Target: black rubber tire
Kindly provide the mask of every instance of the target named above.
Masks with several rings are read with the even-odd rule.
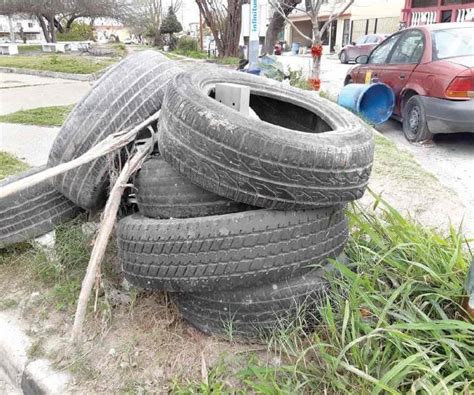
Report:
[[[216,70],[212,72],[181,73],[168,85],[159,123],[158,137],[160,152],[169,163],[192,182],[218,195],[253,206],[282,210],[310,209],[342,203],[360,198],[366,189],[372,165],[374,147],[372,131],[356,116],[335,104],[317,95],[287,86],[272,80],[232,71]],[[216,101],[208,94],[218,82],[243,84],[251,87],[250,105],[261,120],[250,118]]]
[[[339,54],[339,58],[342,64],[348,64],[349,60],[348,61],[347,53],[345,51],[341,51],[340,56]]]
[[[254,288],[247,288],[230,291],[195,294],[196,293],[180,293],[172,294],[172,299],[185,320],[199,330],[207,334],[229,334],[246,337],[258,336],[271,331],[280,329],[289,324],[299,315],[306,311],[313,312],[314,308],[325,294],[328,288],[328,284],[324,277],[325,273],[324,269],[316,269],[304,275],[276,283],[270,283]]]
[[[129,56],[103,75],[87,96],[77,104],[63,125],[51,148],[48,164],[52,166],[77,158],[112,133],[125,129],[130,129],[144,120],[161,108],[165,88],[170,79],[180,70],[175,63],[170,61],[163,55],[155,51],[144,51]],[[107,158],[103,157],[54,178],[54,184],[59,191],[78,205],[87,209],[99,209],[105,202],[108,187],[109,169]]]
[[[413,142],[429,141],[433,139],[433,134],[429,130],[426,120],[425,110],[422,101],[418,95],[414,95],[407,101],[403,108],[402,122],[404,135],[408,141]]]
[[[156,218],[186,218],[225,214],[247,210],[255,208],[229,200],[207,191],[191,183],[170,166],[167,162],[158,155],[154,155],[145,162],[135,179],[136,197],[140,213],[147,217]]]
[[[56,190],[50,181],[45,181],[21,191],[0,199],[0,248],[4,248],[11,244],[23,242],[44,234],[54,229],[54,226],[73,218],[81,212],[80,208],[66,198]],[[45,166],[34,168],[27,171],[0,181],[0,189],[8,184],[37,173],[45,168]]]
[[[146,218],[140,215],[133,215],[120,220],[118,228],[118,253],[125,277],[133,285],[144,288],[183,292],[198,292],[235,289],[253,286],[292,277],[311,270],[312,265],[325,263],[328,258],[336,257],[342,252],[348,236],[347,220],[341,207],[332,207],[310,211],[287,211],[256,210],[230,214],[195,218],[162,220]]]

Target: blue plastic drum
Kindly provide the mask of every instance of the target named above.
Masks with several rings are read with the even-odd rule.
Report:
[[[299,51],[301,44],[298,42],[293,42],[291,48],[291,52],[295,55],[297,55]]]
[[[381,83],[368,84],[349,84],[343,87],[339,95],[338,104],[355,112],[366,120],[376,124],[380,124],[388,120],[391,116],[393,112],[395,104],[395,97],[393,91],[388,85]]]

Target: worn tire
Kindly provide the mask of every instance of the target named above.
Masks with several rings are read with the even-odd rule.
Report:
[[[174,168],[186,176],[192,182],[218,195],[253,206],[282,210],[309,209],[342,203],[360,198],[365,191],[371,170],[374,148],[372,131],[356,116],[333,103],[314,94],[286,86],[276,81],[237,72],[216,70],[211,73],[204,71],[178,74],[168,86],[159,122],[158,140],[161,154]],[[261,120],[250,118],[218,102],[208,95],[218,81],[248,85],[252,93],[249,103]]]
[[[94,86],[88,95],[77,104],[63,125],[51,148],[48,164],[52,166],[77,158],[112,133],[135,126],[147,118],[161,108],[165,87],[168,82],[180,69],[175,64],[156,51],[145,51],[130,56],[105,73]],[[54,184],[58,190],[78,205],[87,209],[99,209],[105,202],[108,185],[109,168],[107,158],[102,157],[54,178]]]
[[[82,211],[78,207],[66,198],[55,189],[51,182],[47,180],[1,199],[0,200],[0,249],[12,244],[26,241],[49,232],[53,230],[54,226],[74,217]],[[8,184],[37,173],[45,169],[45,166],[31,169],[18,175],[10,177],[0,181],[0,189]]]
[[[201,331],[207,334],[229,334],[243,336],[257,336],[266,332],[277,330],[290,323],[306,309],[311,312],[325,294],[328,284],[324,277],[324,269],[316,269],[308,273],[291,279],[252,288],[248,288],[229,291],[205,293],[180,293],[172,294],[172,299],[185,320]]]
[[[310,270],[313,265],[325,265],[327,258],[338,256],[343,249],[348,236],[347,221],[341,206],[308,211],[287,211],[255,210],[217,216],[182,219],[161,220],[146,218],[140,215],[133,215],[120,220],[118,230],[118,253],[126,279],[136,286],[149,289],[162,289],[170,291],[195,292],[236,289],[253,286],[292,277]]]
[[[229,200],[207,191],[191,183],[170,166],[167,162],[158,155],[154,155],[145,162],[135,179],[136,197],[140,213],[147,217],[156,218],[184,218],[226,214],[250,209],[250,207],[243,204]]]

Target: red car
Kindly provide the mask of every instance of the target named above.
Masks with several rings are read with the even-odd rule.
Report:
[[[378,81],[389,85],[394,91],[396,98],[394,117],[402,121],[404,134],[409,141],[418,141],[429,140],[437,133],[474,132],[474,23],[456,23],[436,24],[409,28],[392,35],[373,50],[369,56],[363,55],[356,59],[358,65],[349,70],[344,83],[366,83],[370,81]]]
[[[385,39],[389,35],[383,34],[368,34],[360,37],[354,42],[343,47],[339,54],[339,58],[342,63],[346,64],[351,61],[354,61],[358,56],[363,55],[369,55],[372,50]]]

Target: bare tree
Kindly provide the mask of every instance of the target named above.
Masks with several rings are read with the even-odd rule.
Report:
[[[241,29],[242,11],[242,4],[241,0],[226,0],[225,4],[223,0],[195,0],[207,25],[210,29],[214,38],[219,56],[238,56],[239,48],[238,47]]]
[[[161,0],[135,0],[133,7],[128,10],[124,18],[122,18],[127,25],[135,35],[140,37],[144,35],[153,38],[154,45],[157,46],[161,44],[161,40],[160,27],[162,19],[162,4]]]
[[[262,49],[262,53],[272,54],[276,42],[279,34],[283,29],[285,24],[286,17],[294,10],[296,6],[300,4],[302,0],[278,0],[280,4],[280,7],[284,14],[283,16],[280,12],[279,9],[275,9],[269,24],[267,28],[264,45]]]
[[[289,17],[285,10],[285,5],[289,6],[288,2],[283,4],[278,0],[269,0],[270,3],[279,14],[304,38],[312,43],[311,52],[313,59],[311,74],[309,81],[314,90],[319,90],[320,84],[320,75],[322,48],[322,39],[323,35],[330,26],[332,22],[345,12],[354,2],[354,0],[307,0],[306,5],[306,9],[301,9],[294,6],[293,8],[308,15],[312,25],[312,36],[310,37],[303,33],[301,31]],[[319,16],[322,4],[327,4],[330,9],[328,18],[320,29],[319,24]]]

